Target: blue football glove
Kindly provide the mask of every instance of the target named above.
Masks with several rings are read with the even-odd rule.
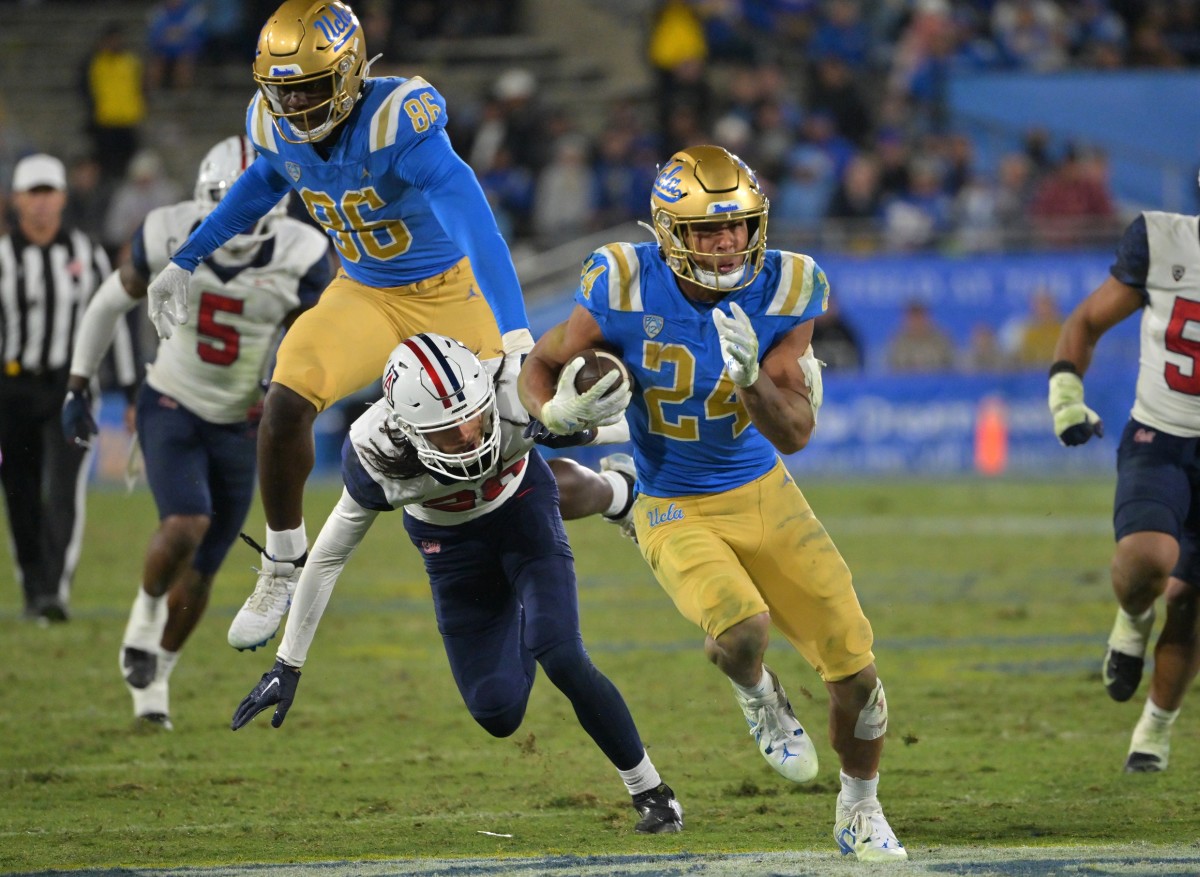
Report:
[[[277,659],[273,668],[262,676],[259,682],[241,702],[234,714],[230,728],[235,731],[246,725],[259,713],[277,704],[271,723],[272,727],[280,728],[293,702],[301,673],[298,669],[289,666]]]
[[[89,389],[86,387],[78,391],[68,390],[61,414],[62,423],[65,439],[79,448],[89,448],[92,439],[98,432],[98,427],[92,413],[92,397]]]
[[[537,419],[531,418],[523,433],[525,438],[532,439],[537,444],[552,449],[559,449],[582,446],[588,444],[593,441],[596,435],[596,429],[588,429],[568,435],[559,435],[553,432]]]

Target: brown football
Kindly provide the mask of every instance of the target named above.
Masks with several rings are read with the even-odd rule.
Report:
[[[627,370],[622,362],[613,354],[609,351],[593,347],[578,354],[584,359],[584,366],[577,372],[574,382],[576,391],[581,394],[585,392],[596,384],[602,377],[612,371],[619,371],[622,376],[604,395],[608,396],[619,390],[623,383],[628,383],[629,377]]]

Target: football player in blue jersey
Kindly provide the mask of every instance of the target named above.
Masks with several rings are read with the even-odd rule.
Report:
[[[605,245],[586,260],[571,317],[539,339],[520,374],[519,391],[527,409],[556,434],[571,434],[614,416],[609,404],[576,394],[573,379],[584,349],[602,346],[622,357],[636,387],[628,414],[640,493],[633,508],[637,542],[653,573],[682,614],[706,631],[706,655],[728,676],[763,758],[790,781],[806,782],[817,774],[817,756],[776,675],[762,662],[772,622],[822,677],[830,698],[831,742],[841,761],[841,790],[836,803],[834,834],[842,851],[864,861],[891,861],[908,857],[884,816],[876,792],[888,707],[874,664],[872,628],[859,606],[848,567],[778,456],[803,449],[813,433],[821,400],[820,364],[811,353],[812,319],[825,310],[829,287],[821,269],[807,256],[766,248],[768,202],[751,168],[719,146],[698,146],[676,153],[659,171],[651,196],[654,242]]]
[[[251,225],[292,188],[337,249],[342,267],[315,307],[292,326],[279,352],[259,432],[258,460],[267,534],[257,586],[229,628],[230,645],[252,649],[275,635],[308,551],[303,518],[303,487],[314,462],[313,421],[329,405],[375,381],[398,341],[421,330],[451,334],[485,359],[509,352],[513,363],[533,345],[513,262],[475,175],[452,148],[446,133],[446,101],[422,78],[371,77],[363,29],[351,8],[338,0],[286,0],[269,19],[260,33],[252,74],[259,88],[246,113],[246,131],[259,154],[216,209],[187,239],[149,289],[149,315],[162,338],[187,320],[188,276],[211,251]]]

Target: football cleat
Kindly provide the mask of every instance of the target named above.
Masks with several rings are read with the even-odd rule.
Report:
[[[602,458],[600,462],[600,471],[613,471],[619,474],[629,483],[629,498],[624,508],[615,515],[601,515],[605,520],[618,526],[622,535],[636,542],[636,532],[633,520],[633,508],[637,495],[635,488],[636,480],[636,471],[633,458],[629,454],[617,453]]]
[[[878,799],[873,797],[859,802],[851,808],[845,806],[839,793],[835,814],[834,836],[843,855],[854,855],[860,862],[875,863],[908,860],[907,852],[896,836],[885,817]]]
[[[1162,772],[1168,767],[1170,746],[1171,724],[1143,714],[1134,729],[1127,758],[1124,767],[1124,772],[1129,773]]]
[[[632,796],[633,805],[641,818],[635,827],[635,832],[645,834],[675,833],[683,831],[683,810],[670,787],[664,783],[655,788]]]
[[[267,643],[276,633],[288,609],[308,553],[294,561],[274,561],[262,552],[256,587],[236,615],[228,630],[227,641],[234,649],[253,651]]]
[[[1144,656],[1153,627],[1155,614],[1152,606],[1141,618],[1135,618],[1119,608],[1108,641],[1102,671],[1105,688],[1111,698],[1118,702],[1125,702],[1131,698],[1139,686],[1144,666]]]
[[[1139,686],[1143,674],[1144,658],[1132,656],[1116,650],[1110,646],[1106,652],[1103,664],[1103,679],[1106,691],[1112,700],[1119,702],[1125,702],[1131,699]]]
[[[122,646],[119,658],[119,663],[123,678],[128,686],[133,689],[144,689],[153,683],[157,670],[157,657],[155,653],[134,647],[127,644]]]
[[[802,783],[812,780],[818,772],[818,757],[813,743],[797,719],[776,674],[764,665],[773,682],[773,691],[764,697],[747,699],[735,684],[734,691],[749,727],[749,733],[757,743],[761,754],[776,771],[793,782]]]
[[[156,725],[165,730],[173,730],[169,717],[169,693],[167,680],[157,675],[147,686],[137,688],[127,682],[127,687],[132,697],[134,713],[139,725]]]

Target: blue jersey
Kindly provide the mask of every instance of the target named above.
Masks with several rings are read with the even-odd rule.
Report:
[[[339,255],[344,272],[354,280],[377,289],[403,286],[441,274],[468,255],[482,292],[494,312],[501,332],[527,327],[528,323],[512,259],[474,173],[454,151],[445,132],[446,110],[444,98],[423,78],[367,78],[356,106],[337,131],[327,160],[310,143],[289,143],[280,136],[260,94],[255,96],[247,110],[246,129],[260,155],[172,261],[189,270],[230,235],[240,232],[275,205],[290,187],[296,191],[311,216],[323,227]]]
[[[635,450],[639,491],[652,496],[665,497],[718,492],[738,487],[766,473],[774,465],[778,451],[753,425],[725,370],[711,311],[716,306],[729,315],[729,302],[736,301],[750,318],[760,344],[760,360],[780,337],[826,310],[829,290],[825,275],[809,256],[768,249],[762,270],[753,283],[714,304],[694,302],[685,297],[654,242],[610,244],[593,253],[584,265],[576,300],[594,316],[608,344],[619,353],[630,372],[636,391],[627,414]]]

